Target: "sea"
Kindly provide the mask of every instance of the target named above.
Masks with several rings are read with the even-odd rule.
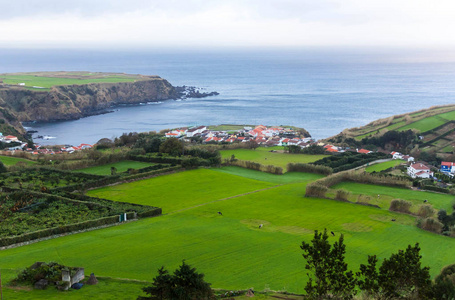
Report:
[[[149,103],[147,98],[142,105],[114,107],[112,113],[87,117],[72,121],[24,124],[28,130],[36,130],[34,137],[41,135],[46,139],[34,139],[39,144],[67,144],[94,143],[103,138],[115,138],[123,133],[156,131],[184,126],[232,124],[292,125],[304,128],[316,139],[327,138],[345,129],[364,125],[377,119],[421,109],[436,105],[455,103],[455,62],[409,59],[404,50],[398,53],[385,53],[323,49],[248,49],[187,50],[183,49],[147,50],[88,50],[0,49],[0,73],[40,71],[66,71],[119,72],[137,74],[158,75],[176,86],[195,86],[208,92],[215,91],[220,92],[218,96],[197,99],[171,100]]]

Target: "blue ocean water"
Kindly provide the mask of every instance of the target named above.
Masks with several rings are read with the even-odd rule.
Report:
[[[93,143],[103,137],[112,138],[126,132],[138,132],[192,125],[231,124],[293,125],[305,128],[317,139],[331,136],[347,128],[360,126],[379,118],[429,107],[435,105],[455,103],[455,63],[412,63],[331,51],[320,53],[314,50],[234,51],[140,51],[122,52],[118,51],[56,50],[4,50],[0,51],[0,73],[35,71],[99,71],[159,75],[175,85],[190,85],[204,88],[208,91],[218,91],[221,95],[207,98],[176,101],[170,100],[156,104],[117,108],[113,113],[64,122],[32,124],[31,129],[38,130],[40,135],[48,135],[56,138],[42,142],[46,144],[66,144]]]

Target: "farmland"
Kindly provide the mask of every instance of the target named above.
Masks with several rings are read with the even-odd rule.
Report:
[[[368,172],[379,172],[396,166],[404,162],[403,160],[392,160],[385,162],[371,165],[365,168],[367,169],[364,169]]]
[[[9,166],[14,165],[20,162],[20,163],[24,163],[28,165],[36,164],[36,162],[31,160],[16,157],[8,156],[0,156],[0,160],[5,166]]]
[[[430,233],[419,229],[415,226],[415,218],[381,209],[325,199],[304,198],[306,183],[320,177],[311,174],[289,173],[280,176],[232,167],[217,169],[202,169],[187,171],[91,191],[89,195],[162,207],[164,215],[160,217],[143,219],[119,226],[62,237],[0,252],[0,263],[2,270],[11,275],[14,270],[30,265],[36,261],[58,261],[71,266],[84,266],[87,274],[93,272],[97,275],[151,281],[160,265],[164,265],[171,270],[175,269],[183,259],[203,273],[214,288],[241,289],[253,287],[257,290],[269,289],[302,292],[306,280],[304,263],[299,246],[303,240],[310,241],[314,230],[326,228],[336,233],[336,237],[330,237],[331,243],[343,232],[347,248],[347,261],[353,270],[357,270],[360,263],[366,263],[367,254],[377,254],[380,259],[388,257],[391,253],[417,242],[421,244],[423,265],[430,265],[432,277],[437,274],[443,266],[453,262],[455,239]],[[426,196],[435,207],[449,207],[452,196],[423,192],[347,183],[343,183],[338,186],[357,193],[378,194],[420,202]],[[124,295],[118,294],[118,298],[135,299],[140,293],[131,292],[137,287],[126,285]],[[58,292],[34,292],[34,298],[50,298]],[[19,299],[22,292],[16,293],[10,289],[5,289],[9,299]],[[259,224],[265,225],[262,229],[257,228]]]
[[[0,74],[0,79],[6,84],[13,85],[17,85],[20,83],[24,83],[26,87],[30,88],[37,87],[49,89],[53,86],[60,85],[66,85],[96,83],[106,83],[129,82],[133,82],[139,79],[139,77],[130,75],[122,74],[108,73],[104,74],[96,73],[68,72],[44,72],[42,73],[30,73],[8,74]]]
[[[260,147],[254,150],[246,149],[224,150],[220,151],[222,158],[231,158],[232,155],[234,155],[236,159],[243,160],[253,161],[265,165],[273,165],[281,167],[286,171],[286,165],[291,162],[294,163],[308,163],[316,161],[323,158],[328,155],[318,155],[296,154],[283,153],[283,147],[271,147],[267,148],[263,147]],[[277,152],[269,152],[274,149]]]
[[[110,175],[111,173],[111,169],[112,167],[116,168],[116,172],[119,173],[127,171],[129,169],[139,169],[154,165],[151,163],[140,162],[134,161],[121,161],[119,162],[91,167],[76,170],[78,171],[76,172],[81,172],[90,174],[99,175]]]

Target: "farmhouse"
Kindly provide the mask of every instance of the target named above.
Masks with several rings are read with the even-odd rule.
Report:
[[[429,167],[422,163],[415,163],[408,167],[407,172],[407,174],[413,178],[429,178],[433,177],[433,172],[431,172]]]
[[[440,171],[447,174],[447,173],[451,174],[455,173],[455,163],[453,162],[446,162],[442,161],[441,164]]]
[[[358,149],[357,151],[358,153],[367,154],[372,153],[372,151],[364,149]]]

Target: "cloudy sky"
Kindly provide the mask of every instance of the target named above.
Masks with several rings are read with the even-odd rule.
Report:
[[[127,48],[132,47],[154,48],[165,47],[187,48],[208,47],[218,48],[235,47],[300,47],[317,46],[416,47],[452,48],[455,44],[452,31],[455,27],[455,0],[449,0],[13,0],[0,0],[0,48],[16,48],[107,47]]]

